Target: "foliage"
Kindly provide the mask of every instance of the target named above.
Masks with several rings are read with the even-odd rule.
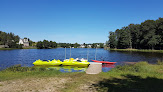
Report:
[[[126,27],[122,27],[121,29],[117,29],[115,32],[110,32],[109,39],[110,48],[114,48],[118,47],[116,48],[121,49],[131,48],[138,49],[163,49],[163,18],[160,18],[154,21],[155,20],[147,20],[143,22],[140,24],[131,24]]]
[[[117,41],[116,36],[114,32],[110,32],[109,35],[110,33],[109,38],[110,49],[111,48],[116,48],[117,46]]]
[[[37,48],[39,49],[43,49],[43,43],[44,42],[38,41],[36,45]]]
[[[77,42],[74,44],[74,48],[78,48],[80,46]]]
[[[55,48],[57,47],[57,43],[54,41],[55,42],[51,41],[49,42],[48,40],[44,40],[42,43],[42,41],[38,41],[36,45],[36,46],[38,49],[42,49]]]
[[[163,65],[163,60],[157,60],[157,64],[159,65]]]
[[[66,43],[58,43],[58,47],[66,48],[65,47],[67,48],[74,47],[74,44]]]
[[[8,33],[0,31],[0,45],[8,45],[10,49],[11,48],[22,48],[22,45],[18,45],[17,43],[19,42],[20,37],[17,35],[16,35],[13,33],[12,32]]]
[[[100,48],[104,48],[104,43],[100,43]]]
[[[94,42],[91,46],[91,48],[96,48],[97,46]]]

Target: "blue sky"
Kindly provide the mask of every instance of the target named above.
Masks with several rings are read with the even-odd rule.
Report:
[[[18,35],[22,38],[27,37],[34,41],[38,41],[46,39],[58,42],[62,42],[75,43],[75,42],[82,43],[87,43],[104,42],[108,40],[109,31],[115,31],[115,30],[128,25],[131,23],[138,24],[148,19],[152,19],[155,20],[159,18],[159,17],[163,17],[163,0],[0,0],[0,30],[7,32],[12,32]]]

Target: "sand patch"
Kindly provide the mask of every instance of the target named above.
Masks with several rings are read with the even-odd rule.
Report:
[[[0,92],[61,92],[58,90],[64,88],[64,84],[70,79],[66,78],[68,79],[64,78],[59,78],[51,77],[49,78],[28,78],[15,80],[11,80],[2,82],[0,82],[1,87],[0,85]]]

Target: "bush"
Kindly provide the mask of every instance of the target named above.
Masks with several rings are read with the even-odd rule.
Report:
[[[158,65],[163,65],[163,61],[158,59],[157,62]]]
[[[40,66],[39,71],[45,71],[47,69],[43,67],[41,67]]]
[[[149,65],[147,62],[143,61],[141,62],[139,62],[133,65],[128,65],[120,66],[120,65],[115,68],[114,70],[116,70],[125,72],[129,71],[127,72],[150,72],[150,69],[148,69],[148,65]]]

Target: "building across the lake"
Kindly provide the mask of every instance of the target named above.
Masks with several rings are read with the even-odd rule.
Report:
[[[90,48],[93,46],[89,44],[87,47]]]
[[[85,48],[85,45],[84,44],[80,44],[79,48]]]
[[[19,44],[21,44],[26,47],[30,46],[29,45],[29,39],[27,38],[23,38],[25,39],[19,39]]]

